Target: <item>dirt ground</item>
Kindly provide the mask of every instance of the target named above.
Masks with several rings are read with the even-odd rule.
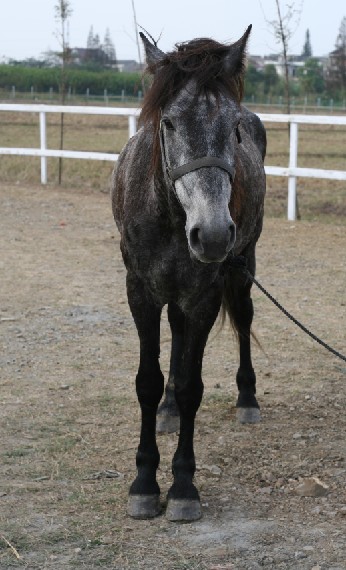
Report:
[[[229,329],[212,331],[204,362],[205,396],[198,415],[196,431],[197,482],[203,503],[203,519],[192,524],[182,525],[168,522],[163,515],[151,521],[133,521],[126,516],[126,492],[134,476],[139,417],[134,387],[138,353],[137,336],[126,301],[124,273],[108,194],[17,185],[0,187],[0,311],[1,369],[0,394],[1,449],[0,484],[0,569],[25,568],[32,570],[90,569],[235,570],[275,569],[346,570],[346,478],[345,397],[346,363],[330,355],[291,324],[259,291],[254,290],[256,316],[254,328],[264,350],[254,347],[253,353],[263,422],[254,426],[240,426],[235,420],[237,348]],[[258,279],[288,308],[318,335],[345,354],[346,336],[346,236],[344,220],[336,225],[267,219],[258,249]],[[161,459],[159,480],[163,497],[171,483],[170,463],[177,441],[176,434],[159,436]],[[169,333],[165,319],[162,328],[162,368],[167,372],[169,353]],[[311,477],[317,477],[323,484],[307,488]]]

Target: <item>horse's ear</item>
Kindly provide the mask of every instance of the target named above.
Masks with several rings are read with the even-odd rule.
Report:
[[[243,36],[237,41],[230,46],[229,51],[225,58],[224,62],[225,68],[227,72],[233,75],[242,74],[244,71],[244,67],[245,63],[247,42],[253,25],[249,25]]]
[[[144,47],[146,56],[146,60],[148,67],[155,66],[158,62],[164,58],[165,53],[160,50],[155,44],[150,42],[146,36],[140,31],[140,36],[143,42]]]

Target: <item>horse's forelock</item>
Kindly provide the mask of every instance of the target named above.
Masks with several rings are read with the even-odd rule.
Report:
[[[222,44],[211,39],[201,38],[178,44],[175,50],[167,54],[159,61],[151,65],[149,70],[154,76],[151,86],[145,96],[141,117],[142,122],[152,121],[163,107],[171,101],[174,97],[186,84],[190,79],[195,79],[198,94],[203,91],[217,93],[224,92],[240,102],[243,94],[244,60],[242,59],[239,66],[233,68],[237,72],[229,73],[229,66],[225,65],[225,59],[229,54],[230,46]]]

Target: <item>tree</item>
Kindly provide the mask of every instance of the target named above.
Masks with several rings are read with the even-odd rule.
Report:
[[[94,39],[93,26],[90,27],[92,28],[90,28],[87,40],[87,49],[93,49]]]
[[[59,26],[59,30],[57,33],[58,40],[61,48],[61,51],[57,54],[61,61],[60,88],[60,96],[62,105],[65,105],[66,93],[66,66],[71,59],[71,51],[68,40],[68,23],[69,19],[72,14],[72,9],[69,0],[59,0],[55,6],[55,18]],[[61,112],[60,131],[60,150],[64,149],[63,148],[64,122],[64,114]],[[61,184],[62,174],[62,159],[60,156],[59,161],[59,184]]]
[[[100,38],[99,34],[95,34],[93,38],[93,49],[97,49],[101,48],[101,45]]]
[[[313,58],[309,58],[305,63],[303,68],[299,70],[298,75],[300,84],[305,94],[321,94],[324,92],[325,84],[323,74],[323,69],[321,63],[317,59]]]
[[[308,28],[306,31],[305,41],[302,52],[302,56],[307,59],[308,57],[309,59],[312,55],[312,50],[310,38],[310,32]]]
[[[345,96],[346,88],[346,17],[343,18],[340,25],[338,34],[335,45],[335,49],[330,55],[331,62],[332,66],[331,72],[332,76],[332,83],[337,89],[341,90],[342,96]]]
[[[274,93],[275,87],[279,84],[280,80],[278,74],[274,65],[270,64],[264,66],[264,68],[262,74],[264,82],[264,93],[267,95],[271,95]]]
[[[286,5],[283,10],[279,0],[275,0],[277,19],[269,20],[265,17],[266,21],[272,28],[275,41],[281,45],[281,53],[283,60],[285,83],[286,105],[287,113],[290,113],[291,106],[290,99],[290,88],[289,65],[288,53],[289,49],[289,42],[299,24],[303,1],[300,2],[299,8],[296,8],[294,2]]]
[[[110,61],[116,61],[116,53],[114,44],[111,38],[109,28],[107,28],[106,31],[103,44],[103,50],[107,56]]]

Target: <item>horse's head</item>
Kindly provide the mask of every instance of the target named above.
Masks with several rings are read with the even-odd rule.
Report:
[[[228,47],[213,41],[201,39],[179,45],[175,52],[166,55],[142,35],[146,51],[148,67],[154,73],[154,80],[143,108],[144,119],[150,117],[158,134],[163,168],[168,184],[175,193],[186,215],[185,229],[191,255],[204,263],[222,262],[235,244],[236,228],[231,217],[229,207],[235,171],[235,162],[237,147],[240,141],[239,124],[241,118],[240,101],[242,96],[245,49],[251,26],[241,39]],[[156,115],[148,111],[154,98],[156,102]]]

